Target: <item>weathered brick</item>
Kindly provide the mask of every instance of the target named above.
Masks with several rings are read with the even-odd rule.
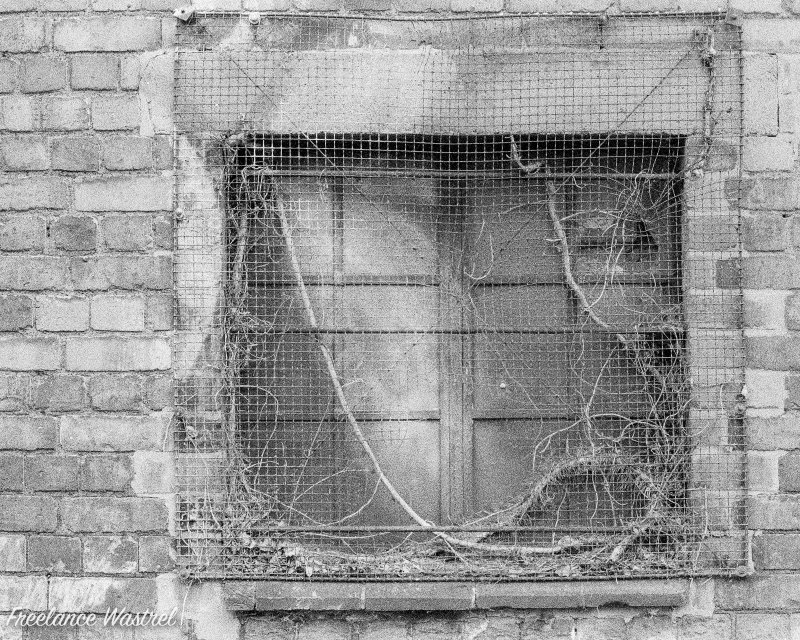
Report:
[[[684,616],[678,620],[678,637],[682,640],[725,640],[731,640],[732,636],[732,621],[731,616],[724,614],[717,614],[711,617],[705,616]]]
[[[94,172],[99,170],[100,158],[99,145],[95,138],[82,136],[66,136],[52,139],[51,154],[52,167],[59,170],[68,171]]]
[[[56,95],[43,98],[42,109],[42,127],[47,130],[59,130],[70,131],[90,128],[89,104],[87,98],[69,95],[65,96]]]
[[[98,375],[92,377],[90,384],[91,405],[98,410],[116,411],[123,411],[140,410],[142,401],[141,381],[137,376],[119,375]]]
[[[779,490],[782,492],[800,492],[800,452],[790,452],[780,457],[779,464]]]
[[[777,57],[773,55],[768,55],[760,54],[746,54],[744,60],[744,81],[747,89],[744,93],[744,125],[746,133],[773,136],[778,133],[778,70]]]
[[[764,213],[760,215],[743,217],[742,236],[744,248],[753,251],[782,251],[788,247],[789,227],[790,220],[788,215]]]
[[[15,178],[11,180],[3,179],[0,183],[0,199],[6,209],[17,210],[25,210],[41,208],[62,208],[68,206],[68,191],[65,182],[57,177]]]
[[[60,368],[61,354],[61,346],[56,340],[35,338],[9,337],[11,338],[0,338],[0,369],[25,371],[30,370],[54,370]]]
[[[25,536],[16,534],[2,534],[0,537],[0,572],[17,572],[25,570],[26,552]]]
[[[48,593],[47,578],[43,576],[0,576],[0,610],[11,611],[15,608],[36,611],[42,611],[47,609],[47,601]]]
[[[63,412],[80,410],[84,407],[86,394],[84,382],[80,376],[68,375],[52,375],[37,378],[37,382],[33,395],[33,407],[39,410],[58,413]]]
[[[152,139],[139,136],[115,136],[104,141],[103,150],[104,165],[111,170],[126,170],[147,169],[153,167],[153,150]]]
[[[761,417],[750,417],[747,421],[747,429],[748,441],[751,447],[761,450],[790,449],[800,448],[800,415],[796,412],[788,412],[779,416],[767,418]]]
[[[768,407],[783,408],[786,396],[786,372],[774,371],[747,368],[745,372],[745,381],[748,392],[747,403],[749,407],[763,408]]]
[[[8,17],[0,20],[0,51],[14,53],[39,51],[45,44],[45,20],[30,16]]]
[[[134,479],[132,483],[132,490],[138,495],[166,494],[174,491],[172,458],[169,452],[157,451],[135,451],[133,457]]]
[[[142,536],[139,540],[139,571],[144,572],[152,572],[161,573],[171,571],[174,566],[174,562],[171,553],[171,547],[172,543],[171,538],[164,536]]]
[[[163,446],[165,430],[164,420],[158,415],[144,417],[64,416],[61,423],[61,442],[64,449],[70,451],[103,452],[157,450]]]
[[[0,454],[0,491],[21,491],[24,487],[24,456],[17,454]]]
[[[30,536],[28,544],[28,569],[32,571],[44,571],[56,573],[75,573],[81,571],[81,542],[79,538],[60,536],[42,536]]]
[[[75,189],[75,208],[86,211],[158,211],[171,209],[172,201],[171,180],[166,177],[152,177],[127,176],[123,177],[103,178],[86,181],[77,185]]]
[[[121,257],[103,257],[95,259],[75,260],[70,265],[73,286],[79,290],[105,290],[111,287],[122,289],[138,289],[143,288],[161,290],[172,288],[172,260],[167,256],[139,257]]]
[[[787,298],[786,303],[786,316],[785,316],[787,328],[791,330],[800,330],[800,294],[793,294]]]
[[[782,530],[800,529],[800,496],[794,495],[779,495],[775,496],[765,495],[756,495],[748,498],[748,524],[755,529]]]
[[[105,247],[111,250],[144,252],[149,248],[152,242],[152,222],[150,216],[124,215],[120,216],[107,216],[99,223]]]
[[[38,455],[36,456],[27,456],[25,460],[25,483],[26,489],[36,491],[64,491],[77,490],[79,486],[78,480],[79,462],[78,456],[70,455],[65,456],[57,455]]]
[[[153,236],[155,247],[162,249],[172,249],[173,244],[172,227],[172,216],[156,216],[154,222],[154,227]]]
[[[31,298],[26,296],[14,295],[0,295],[0,331],[15,331],[32,326],[33,320],[33,304]]]
[[[0,114],[2,118],[0,125],[4,130],[15,131],[31,131],[35,129],[39,114],[38,106],[30,96],[22,95],[7,95],[0,98]]]
[[[63,499],[63,517],[65,529],[76,532],[99,533],[106,532],[111,533],[161,531],[167,531],[168,515],[165,501],[156,498],[102,497],[68,497]]]
[[[18,256],[0,256],[0,289],[13,290],[27,290],[34,291],[46,289],[58,289],[64,287],[68,281],[67,263],[59,258]]]
[[[746,354],[748,365],[754,368],[765,369],[777,371],[800,370],[800,341],[791,333],[787,336],[766,337],[752,336],[746,338]]]
[[[785,316],[786,312],[786,302],[789,292],[769,290],[764,291],[754,290],[744,290],[744,327],[749,328],[767,329],[784,332],[786,328]],[[732,296],[734,304],[737,300],[737,296]],[[734,312],[733,318],[737,317]]]
[[[4,218],[0,216],[0,251],[41,251],[44,246],[44,240],[46,233],[46,222],[44,217],[30,213],[12,215]]]
[[[173,314],[173,300],[171,295],[165,295],[154,294],[147,297],[147,317],[149,327],[154,330],[168,330],[172,328]]]
[[[117,608],[132,612],[155,611],[157,604],[158,586],[155,579],[103,577],[77,577],[73,578],[53,578],[49,585],[49,606],[57,611],[74,612],[95,612],[105,614],[106,610]],[[153,634],[146,630],[148,638]]]
[[[126,55],[121,58],[120,65],[120,85],[122,89],[135,90],[139,88],[140,66],[139,55]]]
[[[142,18],[130,16],[116,16],[112,17],[88,18],[68,18],[60,20],[56,23],[54,31],[54,45],[56,49],[75,52],[82,51],[127,51],[157,49],[160,45],[161,27],[160,20],[152,18]]]
[[[503,10],[503,0],[451,0],[451,9],[456,12],[498,12]]]
[[[777,610],[782,609],[796,609],[800,601],[800,575],[777,574],[765,576],[752,576],[745,580],[717,580],[715,586],[715,598],[716,604],[720,609],[727,610],[769,609]]]
[[[84,543],[83,558],[83,571],[94,573],[129,573],[136,572],[138,561],[138,544],[136,538],[129,536],[95,536],[86,538]]]
[[[30,374],[6,373],[0,375],[0,412],[21,412],[29,408],[31,378]]]
[[[64,88],[67,83],[67,62],[63,57],[40,54],[33,56],[28,56],[24,58],[21,69],[20,86],[21,91],[27,93],[56,91]]]
[[[112,55],[96,54],[98,55],[79,55],[71,58],[71,85],[73,89],[109,90],[116,88],[119,81],[120,71],[119,57]]]
[[[156,135],[153,139],[154,168],[164,170],[173,168],[173,142],[170,136],[164,135]]]
[[[15,136],[13,137],[5,137],[0,140],[0,153],[2,157],[3,166],[6,171],[35,171],[49,169],[50,163],[46,142],[41,136]]]
[[[139,103],[138,96],[134,93],[127,93],[118,95],[96,95],[92,101],[92,125],[95,130],[126,130],[138,128],[140,124]]]
[[[742,34],[744,48],[749,51],[757,51],[776,52],[780,51],[795,52],[800,51],[800,35],[798,35],[798,20],[777,20],[766,18],[748,18],[742,22]]]
[[[0,449],[34,450],[41,449],[54,449],[58,440],[58,425],[56,419],[48,417],[26,416],[0,416]]]
[[[91,303],[91,328],[99,330],[124,331],[144,331],[144,321],[145,307],[144,300],[140,297],[109,295],[99,295],[92,298]]]
[[[800,570],[800,533],[785,533],[775,534],[763,533],[753,538],[753,558],[757,569]]]
[[[762,614],[758,613],[736,614],[735,624],[736,628],[736,640],[779,640],[790,637],[790,617],[788,613],[782,615],[775,613]]]
[[[776,493],[778,490],[778,461],[782,453],[773,451],[749,451],[747,454],[747,487],[749,491],[754,492]]]
[[[47,532],[54,531],[57,525],[57,503],[53,498],[41,496],[3,495],[0,499],[0,530],[7,531],[38,531]]]
[[[18,60],[6,58],[0,58],[0,93],[12,93],[17,86],[17,79],[19,64],[20,64]]]
[[[130,455],[91,455],[85,457],[82,468],[81,483],[81,489],[88,491],[128,491],[133,478],[132,461]]]
[[[47,297],[39,299],[37,304],[36,321],[37,328],[43,331],[83,331],[89,328],[89,302],[83,298],[69,297]]]
[[[148,408],[152,410],[160,410],[172,405],[173,392],[172,391],[172,382],[171,378],[160,376],[148,376],[145,382],[145,403]]]
[[[161,370],[171,368],[171,353],[168,340],[158,338],[104,338],[86,337],[68,339],[66,346],[66,369],[76,371],[118,371]],[[4,351],[0,345],[0,355]]]
[[[746,137],[743,152],[743,166],[745,170],[754,172],[769,171],[787,171],[792,169],[794,165],[795,147],[790,137]]]
[[[785,177],[766,174],[747,182],[742,192],[742,206],[747,209],[756,210],[779,211],[791,211],[800,208],[800,179],[789,174]]]
[[[97,224],[93,218],[82,216],[62,216],[51,224],[51,234],[56,248],[71,251],[91,251],[97,248]]]

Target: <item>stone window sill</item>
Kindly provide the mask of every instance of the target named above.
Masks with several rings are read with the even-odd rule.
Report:
[[[612,605],[636,607],[678,607],[686,602],[690,582],[682,579],[638,580],[611,581],[484,583],[456,582],[400,582],[348,583],[344,582],[230,581],[222,583],[225,600],[229,610],[242,612],[299,610],[404,611],[468,610],[503,608],[537,609],[558,608],[592,608]]]

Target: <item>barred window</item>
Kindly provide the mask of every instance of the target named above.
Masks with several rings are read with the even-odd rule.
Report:
[[[273,18],[261,27],[238,27],[267,49],[229,50],[202,31],[203,48],[180,55],[177,96],[184,127],[206,127],[209,142],[178,141],[188,207],[196,212],[179,232],[177,277],[183,284],[185,363],[177,446],[186,481],[179,506],[183,553],[196,568],[225,575],[318,579],[523,578],[683,574],[733,571],[742,560],[739,319],[719,316],[714,304],[736,300],[738,282],[725,271],[738,250],[738,232],[715,180],[724,184],[736,167],[735,126],[738,105],[721,78],[737,46],[718,16],[698,28],[677,17],[664,24],[640,17],[622,18],[598,50],[580,29],[595,18],[560,18],[571,48],[560,54],[548,40],[545,17],[517,18],[485,24],[515,41],[496,48],[469,23],[424,24],[434,42],[396,53],[381,19]],[[647,35],[663,48],[636,61],[628,44]],[[250,125],[234,125],[233,114],[249,104]],[[234,76],[246,87],[238,103],[229,96]],[[219,194],[202,200],[204,171]],[[720,223],[696,235],[697,218]],[[373,74],[386,63],[387,81]],[[681,50],[675,66],[671,46]]]

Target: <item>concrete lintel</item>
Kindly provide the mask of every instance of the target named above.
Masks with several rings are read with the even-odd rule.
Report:
[[[686,604],[690,581],[683,579],[636,579],[615,581],[579,581],[517,582],[496,584],[461,582],[392,582],[358,583],[311,581],[307,582],[269,581],[230,581],[222,584],[226,606],[233,611],[324,610],[416,611],[510,608],[531,609],[594,608],[607,605],[637,607],[678,607]]]

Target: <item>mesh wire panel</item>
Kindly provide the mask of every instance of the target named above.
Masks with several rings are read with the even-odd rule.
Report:
[[[738,189],[742,114],[739,30],[719,15],[537,15],[455,19],[413,19],[281,14],[253,17],[203,13],[179,28],[175,92],[179,180],[176,228],[177,344],[176,454],[179,470],[179,545],[182,561],[192,574],[295,579],[544,579],[736,572],[746,560]]]

